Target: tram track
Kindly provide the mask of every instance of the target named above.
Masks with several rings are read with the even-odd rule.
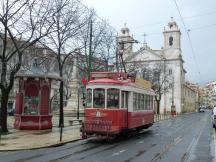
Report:
[[[192,128],[198,126],[199,126],[198,122],[195,122],[192,123],[185,129],[184,126],[187,124],[185,123],[190,123],[189,121],[191,121],[194,119],[188,119],[187,122],[183,122],[181,126],[183,128],[180,128],[173,134],[179,135],[175,138],[174,139],[175,135],[173,136],[173,140],[170,143],[166,144],[160,152],[155,154],[156,155],[152,158],[151,162],[159,162],[165,154],[169,152],[169,151],[180,143],[184,138],[189,130],[194,129]],[[200,138],[201,135],[203,131],[204,125],[198,130],[198,131],[197,135],[193,137],[193,138],[187,149],[183,154],[181,157],[181,162],[187,162],[190,157],[192,149],[196,144]],[[201,120],[199,119],[198,119],[196,120]],[[195,123],[195,125],[194,127],[194,123]],[[184,131],[179,131],[182,130]]]
[[[166,146],[161,152],[156,154],[154,158],[153,157],[152,162],[157,162],[165,153],[169,151],[170,148],[176,145],[181,142],[182,138],[182,136],[177,136],[179,137],[173,138],[173,140],[170,144],[166,145]],[[95,145],[95,146],[88,148],[73,152],[74,153],[68,154],[67,155],[48,161],[49,162],[56,162],[61,161],[67,159],[68,159],[73,156],[77,154],[86,152],[95,148],[101,147],[104,145]],[[101,150],[85,155],[85,156],[75,159],[79,161],[83,160],[89,156],[91,156],[107,150],[110,150],[119,146],[120,144],[122,148],[123,147],[126,147],[130,145],[127,142],[125,145],[121,145],[121,143],[120,143]],[[129,162],[144,154],[147,150],[143,149],[145,150],[139,151],[132,157],[131,157],[127,160],[124,162]],[[180,130],[184,127],[185,123],[192,123],[190,122],[194,119],[189,119],[178,125],[178,129],[179,128],[174,134],[178,134],[179,130]],[[152,144],[152,147],[148,147],[148,149],[150,149],[155,146],[156,146],[156,144]],[[139,135],[138,133],[136,138],[139,139]],[[191,128],[193,124],[191,124],[191,126],[187,129],[190,129]],[[148,132],[144,132],[140,134],[144,134]],[[186,133],[189,130],[185,130]],[[133,139],[134,138],[130,139],[133,140]]]
[[[146,135],[152,131],[148,130],[145,130],[145,131],[140,133],[133,137],[129,136],[130,137],[122,137],[121,139],[117,139],[120,141],[113,141],[118,143],[113,145],[105,146],[99,142],[99,141],[95,141],[100,143],[100,144],[95,147],[85,149],[77,151],[72,153],[55,159],[48,161],[49,162],[56,162],[68,159],[69,158],[80,153],[82,153],[86,152],[90,150],[92,150],[99,147],[106,147],[97,151],[92,152],[94,153],[84,154],[86,155],[76,159],[76,161],[81,161],[89,157],[90,156],[95,155],[102,152],[106,151],[111,150],[120,146],[124,148],[124,147],[126,148],[130,146],[130,143],[128,142],[135,140],[139,140],[141,134],[142,136],[145,135]],[[136,157],[140,156],[146,151],[142,151],[137,153]],[[154,145],[156,144],[151,144],[152,147],[156,146]],[[89,142],[94,142],[94,140],[92,141]],[[126,142],[127,143],[122,143],[122,142]]]
[[[38,153],[36,157],[35,155],[23,158],[18,159],[14,161],[11,162],[22,162],[31,160],[35,159],[39,157],[45,156],[47,154],[44,154],[40,153],[39,155]],[[84,145],[88,143],[88,141],[84,141],[86,142],[79,144],[81,143],[78,143],[75,145],[70,146],[70,147],[63,148],[59,151],[64,152],[66,150],[72,149],[73,147],[73,149]],[[58,151],[59,153],[58,147],[54,147],[56,148],[54,150],[50,150],[46,151],[46,153],[53,154],[57,153]],[[40,151],[43,152],[44,148],[43,150]]]
[[[108,143],[103,140],[99,140],[95,138],[84,140],[79,141],[72,144],[62,146],[60,150],[59,147],[45,150],[43,149],[38,152],[37,157],[33,154],[29,154],[28,157],[20,158],[12,162],[20,162],[31,161],[35,162],[40,161],[44,161],[43,159],[48,162],[71,161],[87,161],[88,159],[92,159],[96,157],[100,154],[104,159],[101,161],[112,161],[112,154],[120,150],[125,149],[125,153],[129,151],[130,148],[135,148],[137,149],[132,155],[128,156],[124,159],[124,162],[132,162],[133,160],[142,158],[144,156],[151,155],[147,161],[156,162],[165,160],[162,158],[169,156],[168,152],[169,152],[176,148],[177,145],[186,139],[188,139],[187,133],[195,127],[201,127],[197,129],[192,141],[188,142],[187,151],[183,152],[180,161],[183,162],[187,162],[191,155],[193,148],[196,144],[195,140],[200,138],[203,129],[205,125],[199,125],[202,120],[201,115],[199,118],[196,116],[190,116],[190,118],[183,118],[179,120],[173,120],[171,127],[167,127],[167,125],[157,125],[151,129],[145,130],[132,137],[124,137],[115,141],[111,143]],[[158,134],[157,138],[157,141],[165,141],[157,145],[157,142],[151,140],[153,134]],[[169,129],[170,134],[165,133]],[[138,145],[135,147],[133,147],[133,144]],[[122,156],[122,153],[117,156]],[[155,149],[152,148],[155,147]]]
[[[81,153],[83,153],[92,149],[98,148],[99,147],[103,147],[103,145],[96,145],[91,147],[90,147],[76,151],[72,153],[58,158],[48,161],[49,162],[56,162],[64,160],[69,158],[73,156],[74,155]],[[114,145],[104,149],[102,149],[96,152],[86,155],[87,156],[93,155],[107,150],[110,150],[118,146],[118,144],[116,145]],[[87,157],[82,157],[77,160],[82,160],[86,158]]]
[[[97,148],[99,147],[96,145],[91,147],[90,147],[76,151],[70,154],[68,154],[64,156],[62,156],[58,158],[48,161],[49,162],[57,162],[68,158],[76,154],[85,152],[92,149]]]

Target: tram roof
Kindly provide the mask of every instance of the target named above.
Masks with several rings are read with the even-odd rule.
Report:
[[[88,85],[89,84],[110,84],[123,85],[129,83],[129,81],[125,80],[117,80],[106,78],[100,78],[102,79],[97,79],[89,81]]]
[[[120,86],[125,86],[132,87],[140,89],[150,90],[151,92],[151,84],[150,82],[143,79],[144,78],[140,78],[128,77],[129,76],[125,73],[113,72],[92,72],[91,75],[91,79],[88,83],[89,86],[97,85],[104,86],[102,85]]]
[[[144,89],[142,88],[150,90],[151,89],[150,87],[145,85],[139,84],[136,83],[131,81],[130,79],[124,80],[118,80],[106,78],[100,78],[102,79],[97,79],[89,81],[88,84],[88,85],[92,86],[90,85],[111,85],[124,86],[128,86],[137,88],[141,89],[139,88]]]

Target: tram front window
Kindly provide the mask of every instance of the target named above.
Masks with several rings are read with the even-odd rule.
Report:
[[[105,106],[105,90],[101,88],[96,88],[95,90],[94,88],[93,101],[94,105],[92,106],[95,108],[104,108]]]
[[[107,89],[107,108],[119,108],[119,95],[120,91],[118,89],[110,88],[112,89]]]

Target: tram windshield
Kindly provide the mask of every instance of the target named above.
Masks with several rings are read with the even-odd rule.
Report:
[[[105,105],[107,105],[106,108],[115,109],[120,108],[120,91],[119,89],[111,88],[105,90],[104,88],[97,88],[93,89],[89,88],[87,90],[86,107],[89,108],[93,107],[94,108],[105,108]],[[123,104],[122,108],[125,107],[127,107],[127,103],[124,103],[128,98],[126,94],[125,98],[123,94]],[[107,101],[105,101],[105,93],[106,95],[107,93],[107,98],[106,96]],[[93,92],[93,100],[92,99],[92,90]],[[93,104],[92,105],[92,100],[93,102]],[[105,92],[106,90],[106,93]]]
[[[93,107],[96,108],[105,108],[105,89],[101,88],[96,88],[95,90],[94,88],[93,97],[93,103],[94,103]]]
[[[114,88],[109,88],[111,89],[107,89],[107,108],[119,108],[119,95],[120,91],[119,90]]]

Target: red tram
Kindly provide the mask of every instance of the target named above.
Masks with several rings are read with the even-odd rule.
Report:
[[[125,132],[132,131],[136,131],[147,128],[153,125],[154,121],[154,114],[153,110],[154,104],[154,93],[151,89],[149,83],[143,80],[136,80],[128,77],[126,73],[108,72],[95,72],[91,74],[91,79],[87,85],[87,96],[86,107],[84,111],[84,119],[83,124],[81,129],[83,138],[86,138],[93,135],[110,137],[114,137],[119,134]]]

